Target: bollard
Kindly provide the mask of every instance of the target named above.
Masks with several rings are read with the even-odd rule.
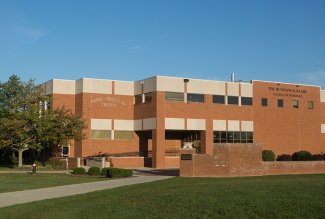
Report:
[[[36,167],[37,167],[35,163],[35,161],[32,166],[32,174],[35,175],[36,173]]]

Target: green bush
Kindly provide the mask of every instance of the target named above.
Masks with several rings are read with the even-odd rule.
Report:
[[[104,168],[102,168],[101,171],[100,175],[105,176],[107,176],[107,171],[110,169],[106,167]]]
[[[318,161],[322,161],[325,160],[325,155],[323,154],[313,154],[312,156],[312,160]]]
[[[124,177],[131,177],[133,174],[133,170],[129,169],[125,169],[124,172]]]
[[[62,163],[61,163],[60,159],[54,158],[49,158],[45,163],[45,167],[49,167],[55,169],[63,169]]]
[[[88,175],[95,176],[101,175],[100,174],[100,168],[98,167],[90,167],[88,171]]]
[[[85,172],[86,172],[84,168],[80,167],[76,167],[78,168],[74,168],[72,174],[81,175],[85,174]]]
[[[291,155],[287,154],[281,154],[283,155],[278,155],[277,159],[275,160],[280,161],[291,161],[292,159],[291,160]]]
[[[300,152],[296,152],[292,154],[292,160],[295,161],[310,161],[312,160],[312,156],[310,152],[306,151],[298,151]]]
[[[133,170],[126,169],[116,168],[109,168],[107,172],[107,177],[112,178],[125,177],[129,177],[133,175]]]
[[[273,151],[271,150],[263,150],[262,153],[262,160],[265,161],[275,161],[275,155]]]

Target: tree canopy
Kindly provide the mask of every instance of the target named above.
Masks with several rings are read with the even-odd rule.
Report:
[[[45,109],[46,102],[51,101],[51,97],[45,95],[44,91],[31,80],[26,83],[21,81],[19,77],[15,75],[12,75],[7,82],[1,83],[0,81],[0,149],[5,147],[14,149],[29,148],[40,150],[47,148],[67,145],[70,140],[82,140],[83,136],[82,132],[85,126],[83,120],[80,115],[73,115],[69,110],[64,108],[65,107],[54,109]]]

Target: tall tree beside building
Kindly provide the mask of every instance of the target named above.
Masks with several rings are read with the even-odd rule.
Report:
[[[15,75],[12,75],[7,82],[1,83],[0,81],[0,148],[7,148],[19,151],[19,166],[22,166],[21,156],[23,151],[29,149],[34,149],[39,151],[62,145],[66,145],[71,139],[80,140],[83,138],[82,131],[84,127],[84,122],[80,116],[73,115],[67,110],[63,108],[51,110],[45,110],[43,103],[50,100],[39,87],[35,85],[34,81],[30,80],[26,83],[21,81],[19,77]]]

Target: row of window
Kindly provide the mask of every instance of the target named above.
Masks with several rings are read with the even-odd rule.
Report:
[[[277,107],[282,108],[284,107],[284,100],[282,99],[278,99],[277,102]],[[262,98],[261,101],[261,106],[265,106],[264,107],[268,106],[268,99],[266,98]],[[292,100],[292,107],[295,108],[299,108],[299,100]],[[308,101],[307,104],[307,108],[310,109],[314,109],[314,102],[312,101]]]
[[[227,97],[227,102],[228,104],[237,105],[239,104],[239,98],[241,98],[241,105],[252,105],[253,99],[250,97],[226,96],[222,95],[213,95],[212,98],[212,102],[218,104],[225,104],[225,101]],[[165,92],[165,100],[171,101],[175,101],[184,102],[184,93],[174,92]],[[187,94],[187,102],[205,102],[205,98],[204,94],[188,93]]]
[[[235,131],[214,131],[214,143],[253,143],[253,132]]]
[[[91,138],[94,139],[112,139],[112,131],[110,130],[91,130]],[[133,132],[131,131],[114,131],[114,139],[117,140],[129,140],[133,139]]]

